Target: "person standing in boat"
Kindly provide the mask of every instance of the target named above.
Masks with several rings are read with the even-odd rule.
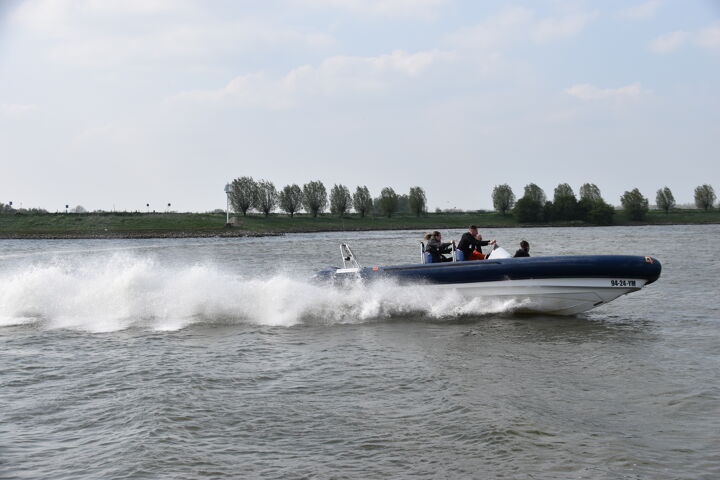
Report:
[[[471,225],[468,230],[468,231],[463,234],[457,246],[457,249],[463,252],[465,260],[477,260],[484,259],[485,257],[482,252],[482,246],[492,245],[495,244],[495,240],[487,241],[482,240],[482,236],[478,233],[477,226]]]
[[[431,253],[432,261],[433,263],[446,262],[451,262],[453,258],[446,257],[442,254],[450,253],[454,245],[454,241],[450,243],[443,243],[441,240],[441,233],[438,231],[433,231],[431,237],[427,242],[425,248],[425,252]]]
[[[517,250],[514,256],[515,258],[520,257],[530,257],[529,251],[530,247],[529,242],[525,241],[527,240],[523,240],[519,243],[521,248]]]

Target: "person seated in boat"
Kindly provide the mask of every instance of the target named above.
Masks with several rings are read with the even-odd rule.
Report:
[[[514,256],[515,258],[520,257],[530,257],[529,251],[530,247],[529,242],[525,241],[527,240],[522,240],[520,243],[520,249],[517,250]]]
[[[451,252],[454,245],[454,241],[449,243],[443,243],[440,231],[433,231],[430,238],[425,245],[425,252],[429,252],[432,258],[432,263],[447,262],[451,262],[453,259],[443,255]]]
[[[482,240],[482,236],[478,233],[477,226],[471,225],[468,230],[468,231],[463,234],[457,246],[457,249],[463,252],[465,260],[480,260],[486,258],[482,252],[482,246],[492,245],[495,244],[495,240],[487,241]]]

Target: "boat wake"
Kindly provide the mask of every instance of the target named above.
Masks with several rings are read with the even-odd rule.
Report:
[[[395,317],[416,315],[439,320],[512,311],[518,307],[517,302],[501,301],[493,302],[486,299],[465,300],[458,293],[448,292],[439,297],[421,286],[403,287],[390,282],[350,283],[340,286],[317,285],[309,282],[304,275],[280,274],[265,278],[246,276],[209,264],[171,266],[160,264],[153,259],[118,254],[108,258],[82,262],[58,260],[30,267],[0,272],[0,327],[31,325],[46,329],[69,329],[93,332],[109,332],[135,328],[165,331],[178,330],[198,323],[225,324],[241,323],[274,326],[313,325],[372,322]]]

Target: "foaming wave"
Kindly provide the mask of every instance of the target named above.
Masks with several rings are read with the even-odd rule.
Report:
[[[213,265],[198,265],[175,267],[159,264],[150,258],[116,255],[107,259],[81,262],[56,262],[0,273],[0,326],[36,324],[44,328],[65,328],[96,332],[116,331],[135,327],[156,330],[177,330],[195,323],[250,323],[262,325],[289,326],[303,323],[318,324],[357,323],[403,315],[420,314],[439,319],[500,312],[512,309],[517,306],[507,302],[489,302],[479,299],[468,301],[455,292],[431,293],[424,287],[402,287],[390,282],[380,282],[369,284],[353,283],[340,286],[319,285],[282,273],[269,278],[249,278]]]

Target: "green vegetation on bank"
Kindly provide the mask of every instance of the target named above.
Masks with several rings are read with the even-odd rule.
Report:
[[[86,211],[80,204],[71,209],[65,204],[65,214],[52,214],[43,209],[15,209],[12,201],[7,204],[0,203],[0,238],[105,237],[168,237],[261,235],[294,232],[403,229],[432,230],[446,228],[464,228],[471,224],[487,227],[676,224],[720,223],[720,214],[715,208],[716,195],[712,186],[706,183],[695,189],[695,204],[699,210],[678,209],[671,190],[666,186],[656,192],[657,209],[651,210],[649,200],[637,188],[627,191],[620,197],[621,211],[605,201],[598,186],[588,182],[579,187],[579,199],[568,183],[557,184],[551,201],[539,185],[531,183],[524,187],[523,196],[517,199],[509,184],[496,185],[492,192],[494,212],[477,211],[437,210],[428,214],[426,193],[422,187],[412,186],[407,194],[399,194],[391,187],[385,187],[375,199],[366,186],[357,186],[354,193],[345,185],[335,183],[329,193],[321,180],[311,181],[301,187],[297,184],[286,185],[279,192],[271,180],[255,180],[248,176],[235,179],[224,187],[228,203],[236,213],[232,222],[226,226],[224,213],[220,209],[209,213],[158,213]]]
[[[419,217],[412,214],[399,214],[392,217],[348,215],[341,218],[335,215],[323,214],[316,217],[306,214],[296,214],[293,218],[284,214],[252,214],[234,216],[233,226],[225,227],[225,213],[84,213],[80,214],[48,213],[39,214],[17,213],[0,215],[0,238],[37,237],[60,237],[185,236],[244,235],[295,232],[406,229],[428,230],[451,228],[465,228],[472,223],[482,227],[582,226],[590,225],[581,221],[521,224],[514,216],[482,211],[478,212],[428,213]],[[613,217],[613,225],[643,225],[720,223],[720,210],[697,210],[673,209],[667,214],[659,210],[650,210],[642,222],[632,221],[624,211],[619,211]]]

